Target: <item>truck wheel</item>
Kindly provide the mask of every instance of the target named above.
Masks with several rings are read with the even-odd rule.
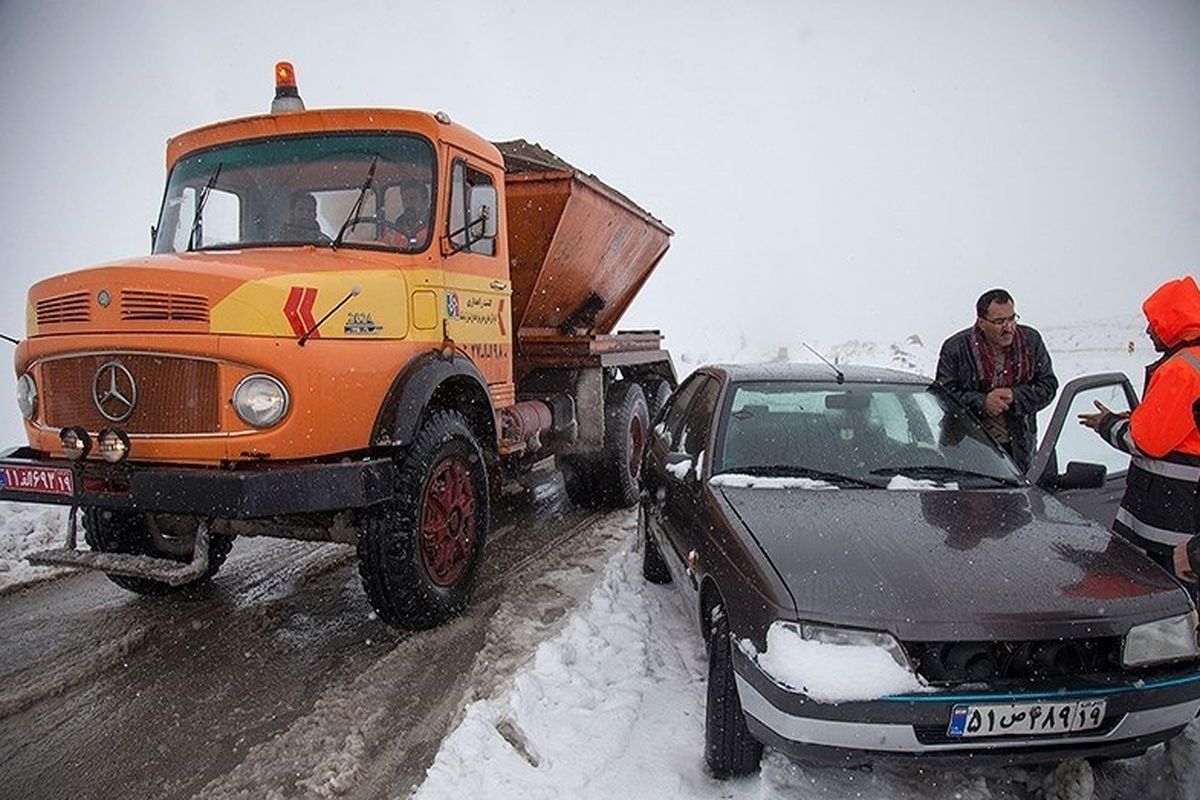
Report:
[[[748,729],[738,695],[732,662],[730,628],[723,607],[719,604],[713,607],[710,616],[710,637],[708,653],[708,676],[705,719],[705,759],[713,775],[718,778],[746,775],[758,770],[764,746],[752,737]]]
[[[463,611],[469,599],[489,524],[489,486],[483,450],[462,415],[454,411],[436,412],[423,424],[400,461],[397,488],[392,498],[363,513],[358,524],[359,569],[365,592],[380,618],[386,623],[408,629],[428,629]]]
[[[646,521],[644,507],[639,506],[638,521],[643,541],[643,578],[649,582],[656,584],[666,584],[672,582],[672,576],[663,558],[657,542],[650,535]]]
[[[149,556],[183,562],[190,562],[194,547],[193,533],[187,533],[185,528],[195,529],[189,518],[165,518],[151,517],[138,511],[85,508],[82,520],[85,541],[94,550],[100,552]],[[109,580],[126,590],[149,596],[161,596],[192,593],[216,574],[232,549],[234,536],[210,534],[208,569],[202,576],[189,583],[176,586],[145,578],[114,575],[107,575]]]
[[[618,381],[610,387],[606,396],[605,445],[602,464],[602,482],[606,500],[613,508],[627,508],[637,502],[639,495],[639,482],[648,434],[648,415],[645,398],[639,385],[629,381]]]
[[[671,386],[667,380],[659,378],[646,379],[642,384],[642,388],[647,403],[648,419],[652,422],[656,419],[660,410],[664,407],[672,392]]]

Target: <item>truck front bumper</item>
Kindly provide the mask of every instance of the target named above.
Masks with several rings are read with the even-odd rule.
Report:
[[[251,519],[293,514],[336,511],[370,506],[391,497],[395,480],[394,462],[388,457],[363,457],[333,462],[278,463],[256,462],[234,469],[63,460],[49,458],[24,446],[0,454],[0,500],[20,502],[117,509],[228,519]]]

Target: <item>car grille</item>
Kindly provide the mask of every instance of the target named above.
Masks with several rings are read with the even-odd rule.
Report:
[[[137,385],[137,403],[130,417],[119,425],[130,434],[192,434],[218,432],[220,428],[220,405],[218,399],[218,366],[215,362],[184,357],[153,354],[103,353],[47,360],[40,364],[40,394],[43,404],[43,423],[49,427],[82,426],[92,432],[115,425],[99,413],[93,398],[93,385],[100,367],[116,360],[129,370]]]
[[[1114,674],[1121,671],[1120,652],[1121,639],[1117,637],[1031,641],[972,642],[925,642],[904,644],[910,659],[922,677],[932,684],[949,685],[968,682],[1003,680],[1033,680],[1090,675]]]
[[[121,290],[121,319],[127,321],[186,321],[207,323],[210,319],[207,299],[203,296],[186,294],[139,290]]]
[[[36,318],[38,326],[69,323],[86,323],[90,321],[90,302],[88,292],[81,291],[39,300],[36,304]]]

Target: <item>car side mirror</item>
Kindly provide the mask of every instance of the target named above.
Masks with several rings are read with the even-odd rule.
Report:
[[[1054,488],[1059,490],[1074,489],[1091,489],[1103,487],[1107,476],[1107,469],[1105,465],[1101,464],[1072,461],[1068,463],[1064,474],[1058,477],[1054,484]]]

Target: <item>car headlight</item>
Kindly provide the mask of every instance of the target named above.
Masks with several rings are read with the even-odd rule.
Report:
[[[289,405],[289,396],[283,384],[273,377],[263,374],[255,374],[246,377],[238,384],[233,394],[232,401],[238,416],[246,423],[254,427],[263,428],[277,424],[286,415]]]
[[[929,691],[927,687],[913,669],[903,648],[891,634],[884,632],[778,620],[767,631],[767,650],[750,656],[762,672],[783,689],[804,694],[814,701],[831,703],[874,700],[888,695]]]
[[[898,666],[910,672],[914,671],[906,653],[895,637],[887,632],[844,628],[809,623],[775,622],[772,627],[778,626],[794,631],[803,640],[835,645],[872,647],[881,649],[888,653]]]
[[[38,395],[37,388],[31,374],[27,373],[21,376],[17,383],[17,402],[22,416],[27,420],[31,420],[36,415]]]
[[[1197,642],[1197,613],[1193,611],[1185,614],[1135,626],[1125,636],[1122,658],[1124,666],[1141,666],[1200,657],[1200,647]]]

